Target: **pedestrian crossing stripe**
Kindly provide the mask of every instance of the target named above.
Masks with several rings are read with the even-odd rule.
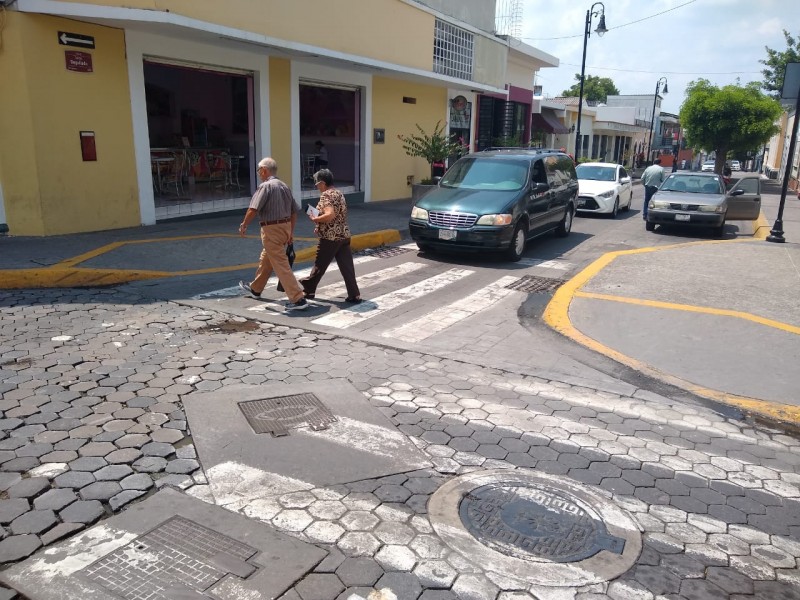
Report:
[[[559,259],[553,259],[549,260],[537,258],[522,258],[517,264],[522,265],[561,270],[568,270],[573,266],[572,263]],[[399,248],[418,250],[418,247],[416,243],[409,243],[398,246]]]
[[[356,277],[360,288],[366,288],[392,278],[399,277],[413,272],[426,266],[424,263],[410,262],[406,262],[401,264]],[[334,298],[342,295],[346,295],[346,287],[344,282],[328,285],[318,288],[315,296],[327,298]]]
[[[192,300],[197,300],[232,297],[242,296],[243,292],[238,286],[229,287],[202,293],[191,297]],[[381,257],[365,255],[363,256],[354,257],[354,264],[357,265],[377,260]],[[294,271],[295,277],[299,279],[309,275],[312,267],[308,267]],[[338,265],[334,263],[329,266],[325,273],[339,271]],[[268,281],[267,287],[278,282],[274,272]]]
[[[377,316],[400,306],[405,303],[430,294],[444,287],[475,273],[471,270],[454,268],[401,289],[388,293],[337,312],[326,315],[312,321],[314,324],[343,329]]]
[[[418,342],[431,336],[490,307],[509,295],[514,294],[515,290],[505,287],[519,279],[513,276],[504,276],[486,287],[451,304],[440,308],[424,316],[382,333],[382,337],[397,339],[408,342]]]

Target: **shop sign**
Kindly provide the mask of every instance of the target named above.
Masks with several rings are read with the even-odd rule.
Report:
[[[88,72],[93,72],[92,55],[88,53],[79,51],[65,51],[66,69],[70,71],[90,73]]]

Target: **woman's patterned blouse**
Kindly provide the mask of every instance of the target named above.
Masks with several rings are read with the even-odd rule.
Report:
[[[333,208],[334,218],[332,221],[325,223],[318,223],[317,227],[320,238],[325,240],[338,241],[350,238],[351,234],[347,221],[347,207],[344,196],[338,189],[330,188],[321,194],[317,207],[320,212],[325,208],[329,206]]]

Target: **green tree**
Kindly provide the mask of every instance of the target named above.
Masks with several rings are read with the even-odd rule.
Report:
[[[786,64],[790,62],[800,62],[800,37],[796,39],[791,36],[788,31],[784,30],[783,31],[787,46],[787,50],[780,52],[765,46],[767,54],[767,59],[758,61],[768,67],[761,71],[765,78],[761,86],[768,92],[771,97],[778,99],[780,96],[784,78]]]
[[[686,90],[686,99],[680,108],[680,120],[688,146],[716,152],[715,172],[721,173],[728,153],[746,152],[754,149],[767,141],[778,129],[775,122],[783,111],[779,103],[761,92],[759,83],[753,82],[744,86],[728,85],[721,88],[713,85],[708,80],[700,79],[689,83]]]
[[[419,124],[415,124],[419,134],[403,135],[397,135],[398,139],[402,142],[403,148],[408,156],[424,158],[430,166],[431,172],[431,181],[433,177],[433,163],[443,162],[452,155],[459,155],[464,149],[464,145],[449,138],[441,121],[438,121],[432,133],[426,133]]]
[[[619,91],[611,79],[597,76],[587,75],[585,79],[584,88],[584,99],[589,101],[606,102],[608,95],[618,95]],[[580,93],[580,74],[576,74],[574,78],[578,81],[570,88],[562,92],[562,96],[569,97],[579,97]]]

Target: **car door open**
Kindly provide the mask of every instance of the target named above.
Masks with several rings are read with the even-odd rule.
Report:
[[[759,217],[761,209],[761,200],[760,179],[757,175],[740,179],[734,182],[732,186],[727,192],[727,201],[728,207],[726,215],[726,220],[755,220]]]

